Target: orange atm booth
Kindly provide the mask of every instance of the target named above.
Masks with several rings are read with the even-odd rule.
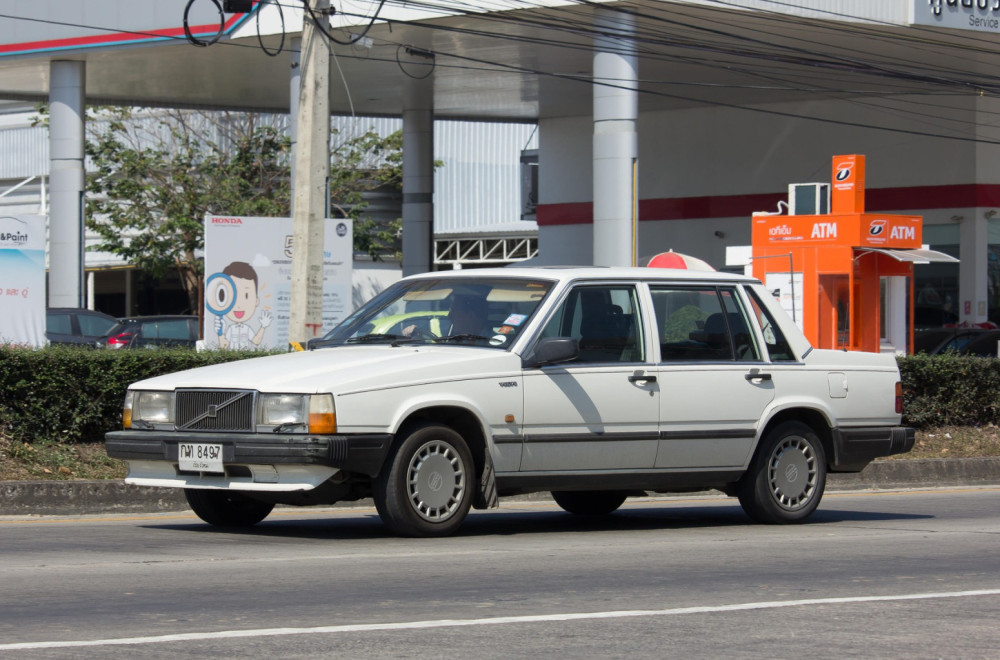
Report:
[[[831,184],[798,184],[790,186],[789,215],[754,213],[752,231],[752,273],[776,294],[815,347],[875,352],[912,353],[913,340],[914,263],[933,261],[958,261],[946,254],[922,249],[922,216],[865,213],[865,160],[863,155],[834,156]],[[795,215],[803,207],[812,213]]]

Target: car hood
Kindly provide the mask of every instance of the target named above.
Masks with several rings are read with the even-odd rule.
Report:
[[[328,392],[343,394],[378,388],[439,380],[492,377],[520,370],[521,360],[518,355],[497,349],[463,346],[416,345],[345,346],[262,357],[203,367],[160,376],[134,383],[131,388],[168,390],[184,388],[256,389],[267,392],[305,393]]]

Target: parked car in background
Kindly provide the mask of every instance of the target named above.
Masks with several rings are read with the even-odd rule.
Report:
[[[957,353],[988,330],[974,327],[970,328],[949,327],[951,328],[937,328],[914,331],[914,343],[913,354],[923,353],[929,355],[935,355],[943,353]]]
[[[97,342],[97,346],[116,349],[125,348],[194,347],[199,337],[199,320],[197,316],[175,315],[160,315],[158,316],[143,316],[124,318],[101,337]]]
[[[80,345],[92,347],[94,343],[118,323],[118,319],[98,311],[82,308],[47,308],[46,313],[46,337],[50,344],[57,345]]]
[[[957,352],[962,355],[968,355],[982,357],[997,357],[998,353],[998,343],[1000,343],[1000,330],[984,330],[976,338],[969,342]]]

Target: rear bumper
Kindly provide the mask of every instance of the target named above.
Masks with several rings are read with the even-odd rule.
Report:
[[[223,445],[223,461],[226,466],[235,465],[307,465],[331,467],[347,472],[358,473],[372,477],[377,476],[388,452],[393,436],[389,434],[373,434],[318,436],[298,434],[208,433],[191,433],[160,431],[114,431],[106,434],[106,449],[109,456],[130,461],[163,461],[176,464],[178,460],[178,442],[195,442],[219,444]]]
[[[911,450],[915,441],[915,430],[909,427],[861,427],[857,428],[834,428],[832,435],[834,453],[828,469],[833,472],[859,472],[875,458],[904,453]]]

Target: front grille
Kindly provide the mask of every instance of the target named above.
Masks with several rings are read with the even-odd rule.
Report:
[[[254,391],[245,390],[177,390],[175,403],[176,425],[178,429],[204,431],[254,431],[255,403]]]

